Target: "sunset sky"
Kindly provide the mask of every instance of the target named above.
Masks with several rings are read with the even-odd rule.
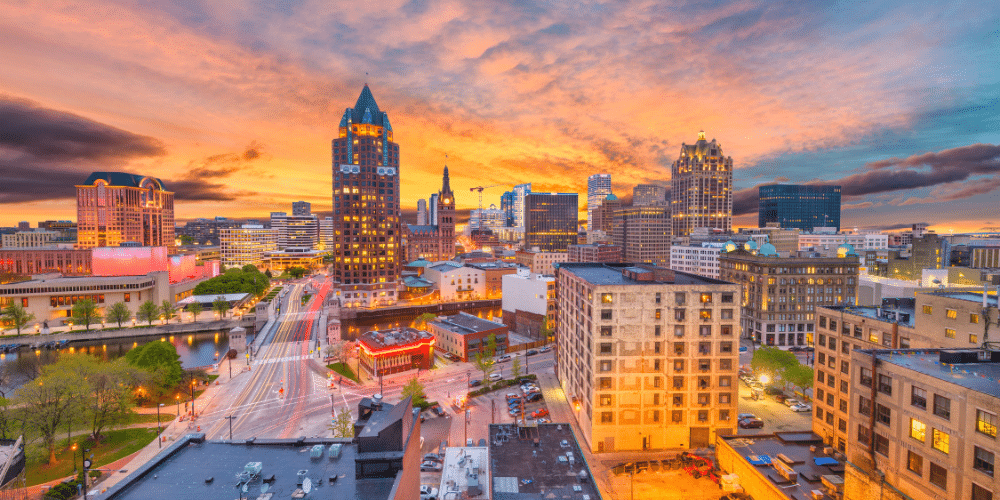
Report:
[[[392,123],[400,147],[403,209],[411,210],[438,188],[446,154],[459,209],[476,207],[472,186],[531,182],[535,191],[584,191],[590,173],[611,172],[616,194],[629,197],[634,183],[667,183],[682,142],[695,142],[699,130],[718,140],[735,164],[737,226],[756,226],[756,185],[774,182],[840,182],[844,188],[843,227],[889,227],[926,221],[940,232],[975,230],[1000,223],[1000,2],[840,2],[776,1],[692,2],[294,1],[74,2],[4,1],[0,37],[0,227],[48,219],[75,219],[75,185],[98,169],[157,176],[176,194],[177,220],[216,216],[265,217],[271,211],[290,211],[293,200],[311,201],[316,212],[331,209],[330,142],[345,108],[353,105],[366,81]],[[498,203],[503,187],[485,191],[484,203]]]

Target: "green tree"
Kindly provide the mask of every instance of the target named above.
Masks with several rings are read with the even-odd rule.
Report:
[[[788,383],[803,390],[813,385],[814,370],[808,366],[800,364],[797,364],[784,370],[782,378]]]
[[[201,303],[197,302],[194,302],[187,306],[187,311],[192,314],[192,322],[196,321],[198,316],[204,309]]]
[[[120,358],[112,362],[104,363],[96,362],[95,358],[87,356],[95,361],[90,374],[86,380],[89,390],[83,398],[83,409],[91,428],[91,437],[96,440],[101,438],[102,433],[105,429],[112,428],[126,421],[132,413],[134,391],[142,381],[150,379],[149,373],[131,365],[124,359]]]
[[[293,278],[297,279],[302,277],[306,274],[307,270],[305,268],[297,266],[287,268],[286,272]]]
[[[775,378],[784,378],[784,374],[786,370],[799,364],[797,359],[794,354],[775,347],[767,347],[766,346],[755,350],[754,354],[751,361],[751,366],[754,371],[758,373],[766,373]]]
[[[20,335],[22,328],[35,319],[34,314],[28,312],[19,304],[12,304],[2,310],[2,316],[7,323],[15,327],[18,335]]]
[[[543,324],[540,330],[540,335],[543,341],[543,345],[546,345],[553,340],[554,333],[555,333],[553,329],[549,328],[547,324]]]
[[[427,403],[424,385],[419,382],[418,378],[414,377],[402,388],[401,397],[412,397],[412,407],[422,407]]]
[[[488,335],[486,343],[483,347],[478,350],[474,358],[474,364],[483,374],[483,383],[486,384],[489,376],[493,371],[495,363],[496,347],[496,333]]]
[[[177,309],[175,305],[168,300],[164,299],[160,306],[160,310],[163,316],[166,320],[168,322],[176,316]]]
[[[273,275],[269,268],[264,273],[265,276],[269,279],[273,278]]]
[[[43,367],[41,376],[19,388],[14,395],[14,405],[21,408],[27,424],[38,432],[48,452],[48,464],[56,463],[55,451],[57,434],[64,423],[71,415],[79,412],[79,401],[87,389],[79,382],[89,375],[83,367],[86,361],[83,357],[94,359],[85,354],[60,356],[57,362]]]
[[[218,276],[198,284],[193,291],[194,295],[216,295],[236,293],[249,293],[259,297],[269,288],[269,278],[251,265],[241,268],[231,268]]]
[[[354,438],[354,419],[348,407],[344,407],[343,409],[337,412],[330,428],[335,438]]]
[[[12,409],[10,407],[10,401],[4,397],[0,397],[0,439],[14,439],[17,434],[16,425],[17,420],[13,418],[14,416]]]
[[[152,300],[148,300],[139,306],[136,316],[139,321],[145,321],[151,326],[153,321],[159,318],[160,308]]]
[[[255,272],[259,273],[259,270],[255,265],[251,264],[246,264],[248,265],[244,265],[241,269],[244,273],[251,273]]]
[[[91,324],[100,321],[101,316],[96,305],[92,299],[86,298],[77,301],[72,307],[71,313],[73,320],[78,324],[83,323],[88,331]]]
[[[511,375],[512,379],[516,380],[520,378],[521,374],[521,365],[519,357],[514,357],[511,368]]]
[[[106,312],[106,319],[117,324],[120,329],[123,323],[128,321],[131,316],[131,313],[127,306],[122,302],[117,302],[108,308]]]
[[[229,304],[222,296],[218,296],[213,302],[212,305],[213,311],[219,315],[220,319],[224,319],[229,308]]]
[[[172,388],[181,382],[184,373],[175,347],[171,343],[163,341],[153,341],[128,351],[125,357],[126,361],[132,366],[143,369],[150,373],[154,378],[151,382],[163,389]]]

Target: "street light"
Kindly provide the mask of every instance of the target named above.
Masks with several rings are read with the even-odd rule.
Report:
[[[74,462],[74,475],[78,475],[78,471],[75,458],[75,451],[76,451],[78,447],[77,443],[73,443],[71,446],[71,449]]]
[[[162,432],[160,424],[160,407],[162,407],[165,405],[163,403],[159,403],[157,407],[157,418],[158,434],[157,432],[158,447],[162,449],[162,441],[161,432]]]
[[[192,373],[191,388],[191,401],[192,419],[196,418],[195,407],[195,400],[194,389],[196,385],[196,381],[194,379]]]
[[[178,392],[175,396],[176,403],[177,407],[177,416],[179,419],[179,403],[180,395]]]

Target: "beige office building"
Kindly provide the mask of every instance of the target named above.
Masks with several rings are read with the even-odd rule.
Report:
[[[951,499],[991,500],[1000,493],[1000,484],[995,475],[995,456],[998,451],[997,428],[1000,417],[1000,352],[971,349],[915,349],[911,350],[857,350],[852,352],[850,383],[856,396],[851,400],[844,491],[844,499],[926,500]]]
[[[556,372],[563,389],[572,402],[586,444],[595,452],[705,447],[714,442],[716,435],[730,435],[736,430],[739,285],[649,265],[570,263],[560,265],[557,277]]]
[[[277,245],[275,232],[260,225],[253,225],[247,224],[237,228],[225,228],[220,230],[220,252],[222,264],[227,268],[236,267],[241,267],[248,264],[252,264],[258,267],[264,267],[266,254],[276,251]]]
[[[531,273],[547,275],[554,275],[556,265],[568,261],[569,254],[564,251],[550,252],[540,251],[536,248],[531,250],[518,250],[515,254],[515,264],[528,268]]]
[[[58,237],[61,233],[54,231],[35,230],[37,231],[19,231],[13,234],[8,234],[2,235],[2,248],[16,248],[39,247],[45,246]]]

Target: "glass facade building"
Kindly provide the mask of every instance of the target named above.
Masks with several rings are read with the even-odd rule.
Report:
[[[542,251],[566,251],[571,244],[576,244],[578,235],[577,227],[578,219],[578,193],[529,193],[524,197],[525,241],[525,248],[537,247]]]
[[[839,232],[841,225],[840,221],[841,205],[841,186],[795,185],[768,185],[759,187],[759,204],[758,223],[759,227],[765,227],[767,223],[777,223],[783,228],[797,228],[804,231],[812,231],[814,227],[835,227]]]

